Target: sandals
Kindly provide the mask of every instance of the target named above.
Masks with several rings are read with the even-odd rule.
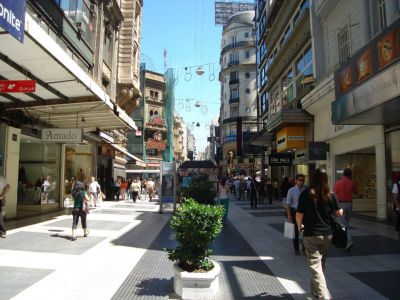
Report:
[[[77,239],[76,235],[75,237],[73,237],[72,236],[71,241],[76,241]]]
[[[84,237],[87,237],[89,235],[89,231],[88,229],[84,235]]]

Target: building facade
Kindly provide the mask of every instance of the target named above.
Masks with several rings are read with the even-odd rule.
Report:
[[[304,174],[308,179],[308,174],[314,167],[314,163],[308,160],[306,146],[312,137],[312,116],[302,108],[301,100],[314,88],[314,65],[313,61],[314,53],[311,35],[310,12],[310,2],[306,0],[292,1],[278,1],[257,1],[256,12],[257,48],[257,66],[258,112],[259,134],[253,143],[264,147],[263,152],[263,172],[271,178],[279,180],[284,176],[294,175],[298,173]]]
[[[187,127],[183,120],[183,119],[179,114],[175,113],[174,118],[174,144],[173,142],[174,148],[174,161],[175,161],[179,164],[180,164],[187,160]]]
[[[118,55],[122,50],[121,37],[121,29],[140,24],[126,25],[129,7],[122,7],[127,1],[59,1],[41,0],[33,1],[20,1],[14,5],[23,5],[23,28],[18,40],[0,27],[0,75],[2,80],[29,79],[36,83],[36,89],[0,93],[0,172],[13,186],[7,198],[6,214],[10,218],[43,212],[62,208],[71,198],[72,183],[79,180],[87,184],[92,176],[97,177],[104,191],[108,193],[110,178],[118,176],[125,176],[125,165],[130,154],[125,148],[126,139],[123,130],[136,130],[136,125],[127,113],[137,107],[138,90],[133,79],[126,79],[124,84],[131,89],[130,99],[120,99],[122,89],[118,80],[121,70],[126,64],[122,61],[118,64]],[[134,7],[140,20],[142,2],[137,0]],[[130,30],[140,32],[140,28],[130,27]],[[130,45],[135,44],[133,38]]]
[[[249,174],[254,165],[254,157],[249,153],[245,153],[243,146],[245,137],[245,133],[251,133],[257,131],[256,120],[257,113],[256,70],[256,52],[253,25],[254,11],[244,11],[231,16],[224,27],[222,35],[220,60],[221,70],[220,74],[221,90],[220,126],[223,157],[221,164],[223,169],[223,173],[233,174],[244,171]]]
[[[315,89],[302,100],[303,107],[314,116],[314,140],[326,142],[328,150],[326,160],[317,161],[317,166],[326,168],[332,185],[341,175],[344,168],[349,167],[353,172],[353,178],[359,187],[353,203],[353,209],[358,213],[382,219],[388,219],[394,216],[391,195],[392,184],[399,179],[400,169],[399,127],[400,121],[399,114],[400,110],[399,99],[400,90],[395,84],[400,64],[398,51],[399,27],[398,13],[400,5],[399,1],[353,1],[312,1],[311,18],[313,40],[315,55]]]

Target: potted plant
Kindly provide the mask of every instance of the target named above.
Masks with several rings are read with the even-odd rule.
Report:
[[[176,233],[176,239],[179,245],[174,249],[167,249],[169,259],[176,262],[174,265],[174,292],[184,299],[188,299],[211,298],[219,291],[219,279],[220,267],[216,262],[208,259],[212,252],[208,245],[213,242],[222,229],[222,220],[224,211],[224,207],[201,204],[190,198],[189,198],[178,208],[176,213],[171,220],[171,227]]]

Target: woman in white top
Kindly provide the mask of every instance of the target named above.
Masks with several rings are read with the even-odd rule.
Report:
[[[98,196],[101,190],[101,188],[99,184],[96,180],[95,177],[92,176],[91,178],[91,182],[89,186],[88,192],[92,199],[93,199],[93,203],[95,207],[97,206],[97,202]]]
[[[219,188],[218,195],[219,204],[224,206],[225,210],[223,219],[223,223],[225,223],[227,218],[228,211],[229,205],[229,186],[227,180],[223,178],[223,179],[220,180],[218,190]]]

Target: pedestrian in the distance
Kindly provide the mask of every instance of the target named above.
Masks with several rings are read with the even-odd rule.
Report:
[[[274,187],[272,183],[270,178],[267,179],[266,187],[266,191],[269,204],[272,205],[273,201]]]
[[[341,221],[343,225],[347,226],[347,244],[345,250],[350,251],[354,244],[350,235],[349,230],[350,219],[352,212],[352,208],[353,194],[357,193],[356,185],[352,179],[352,172],[350,168],[345,168],[343,172],[342,178],[335,183],[333,190],[336,194],[339,200],[339,202],[344,211],[343,217],[338,221]]]
[[[140,193],[141,184],[137,177],[135,178],[131,185],[131,189],[133,202],[136,202],[137,198],[138,200],[139,191]]]
[[[88,191],[93,201],[94,206],[96,207],[97,205],[98,198],[100,194],[101,190],[101,188],[95,177],[92,176],[91,178],[91,182],[89,185]]]
[[[86,194],[84,183],[77,181],[74,189],[72,194],[74,201],[74,207],[72,213],[73,217],[72,232],[72,236],[71,240],[74,241],[77,239],[76,232],[77,226],[80,218],[81,218],[81,222],[84,233],[84,237],[88,236],[89,232],[87,228],[87,215],[89,211],[89,205],[90,199],[87,193]]]
[[[10,186],[7,182],[5,178],[2,176],[0,176],[0,234],[2,238],[6,238],[6,229],[4,220],[3,216],[3,212],[5,212],[5,197],[6,195],[9,191],[11,187]]]
[[[218,190],[218,200],[219,204],[224,206],[225,212],[224,210],[223,223],[225,223],[226,222],[228,213],[229,205],[229,195],[230,187],[226,179],[224,178],[222,178],[219,183]]]
[[[120,190],[122,192],[120,192],[122,200],[125,200],[126,198],[127,185],[128,185],[126,180],[123,177],[121,181]]]
[[[257,208],[257,204],[259,196],[258,190],[259,186],[258,181],[257,183],[256,179],[254,175],[251,180],[250,189],[251,187],[250,194],[250,203],[252,208]]]
[[[151,202],[153,197],[155,184],[152,178],[150,177],[147,182],[147,192],[149,197],[149,201]]]
[[[291,187],[289,180],[289,179],[286,175],[283,179],[283,180],[280,187],[280,193],[283,207],[286,208],[286,199],[288,191]]]
[[[310,283],[312,296],[317,299],[332,299],[327,286],[323,270],[329,245],[330,245],[332,236],[332,219],[333,215],[339,216],[343,216],[343,211],[340,207],[335,194],[330,192],[327,173],[317,168],[313,173],[310,179],[310,187],[306,189],[300,194],[296,215],[296,220],[298,228],[304,232],[304,239],[303,239],[308,265],[310,272]]]
[[[295,253],[296,255],[300,255],[299,239],[299,231],[297,227],[296,218],[296,212],[298,205],[299,195],[300,197],[301,192],[303,192],[305,188],[304,185],[305,178],[303,174],[298,174],[296,177],[296,185],[290,188],[287,195],[286,202],[287,207],[286,207],[288,219],[289,222],[292,222],[295,226],[295,236],[293,240],[293,244]]]

